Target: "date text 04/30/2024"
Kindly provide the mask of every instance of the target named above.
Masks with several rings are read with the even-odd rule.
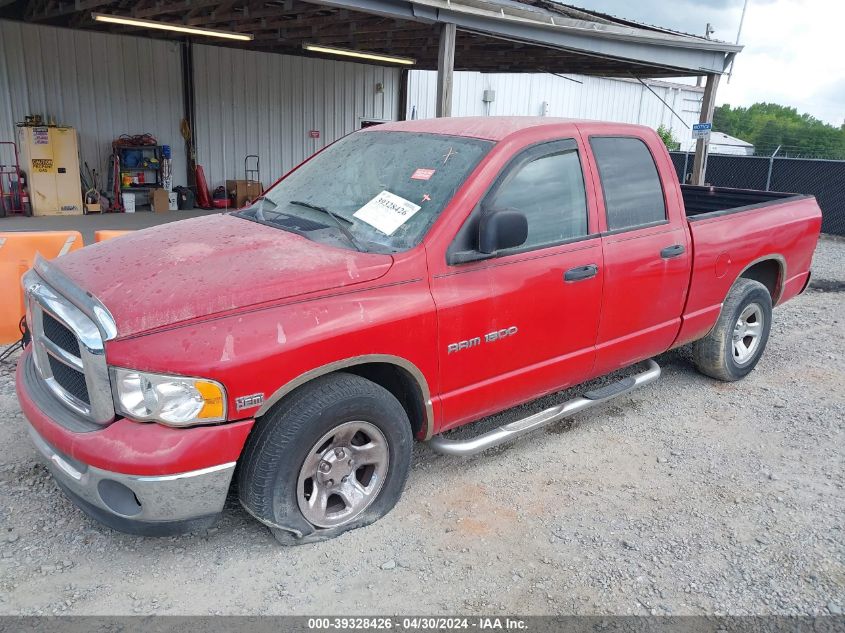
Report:
[[[401,618],[385,617],[362,617],[308,618],[308,629],[313,630],[441,630],[445,629],[464,630],[526,630],[528,624],[523,619],[507,617],[478,617],[474,618],[458,617],[435,617],[405,617]]]

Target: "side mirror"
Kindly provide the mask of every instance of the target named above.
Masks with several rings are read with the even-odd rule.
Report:
[[[511,248],[521,245],[526,241],[528,233],[528,225],[526,216],[521,212],[511,209],[489,209],[483,213],[479,223],[478,246],[478,251],[485,254],[492,254],[499,250]]]

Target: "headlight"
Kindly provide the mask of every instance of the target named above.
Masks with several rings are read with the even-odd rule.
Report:
[[[115,367],[111,369],[113,390],[116,408],[130,418],[141,421],[155,421],[171,426],[187,426],[224,421],[226,417],[226,401],[224,388],[217,382],[205,379],[155,374]]]

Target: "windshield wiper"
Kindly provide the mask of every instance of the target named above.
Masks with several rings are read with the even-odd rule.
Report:
[[[273,206],[270,208],[274,208],[278,205],[274,201],[269,199],[265,196],[260,196],[253,204],[256,202],[258,203],[258,207],[256,211],[256,218],[262,221],[267,221],[264,216],[264,206],[265,202],[269,202]]]
[[[331,217],[336,226],[347,239],[354,248],[360,252],[369,252],[355,238],[348,228],[341,224],[341,220],[351,224],[350,220],[338,216],[327,208],[302,201],[294,200],[290,200],[289,204],[300,206],[325,213]]]

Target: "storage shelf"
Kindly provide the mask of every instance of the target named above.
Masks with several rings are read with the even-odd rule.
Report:
[[[162,176],[163,172],[162,165],[163,156],[162,145],[129,145],[117,142],[112,145],[114,154],[118,156],[120,163],[119,170],[121,177],[120,191],[124,193],[136,193],[142,196],[152,196],[151,191],[162,188],[163,181]],[[123,176],[130,177],[134,174],[145,174],[143,183],[127,185],[122,184]],[[139,165],[131,166],[126,164],[125,159],[130,153]],[[144,161],[149,161],[154,158],[159,163],[144,165]]]

